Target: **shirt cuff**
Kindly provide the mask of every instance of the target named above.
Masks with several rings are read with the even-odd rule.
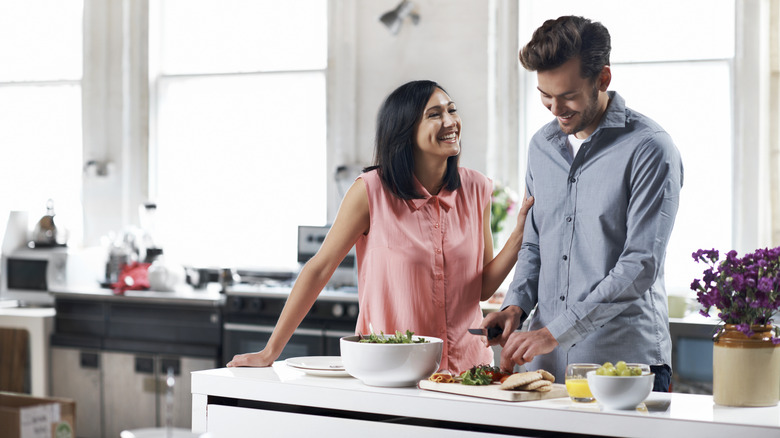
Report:
[[[569,321],[565,314],[559,316],[549,323],[546,327],[558,343],[560,348],[565,351],[569,349],[577,343],[582,337],[577,331],[574,324]]]
[[[518,293],[511,293],[511,290],[505,297],[499,310],[502,311],[511,305],[518,306],[523,310],[523,321],[525,320],[533,309],[534,305],[531,303],[530,299],[526,299]]]

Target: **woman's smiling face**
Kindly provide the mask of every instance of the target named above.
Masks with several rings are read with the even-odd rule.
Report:
[[[417,153],[441,157],[445,159],[459,154],[460,148],[461,121],[455,104],[443,90],[436,88],[426,105],[421,118],[416,127],[415,144]]]

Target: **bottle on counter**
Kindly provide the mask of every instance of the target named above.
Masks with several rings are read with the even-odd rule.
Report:
[[[109,237],[105,275],[105,283],[110,284],[116,283],[123,268],[127,265],[138,260],[138,250],[136,246],[134,237],[129,233],[123,233],[118,237]]]
[[[141,228],[141,234],[140,243],[143,248],[143,261],[146,263],[153,263],[155,259],[162,254],[162,249],[156,231],[156,224],[157,204],[153,202],[145,202],[139,206],[139,220]]]

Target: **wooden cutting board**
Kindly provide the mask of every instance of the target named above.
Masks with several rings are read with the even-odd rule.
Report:
[[[422,380],[418,382],[418,387],[421,389],[468,396],[515,402],[568,397],[567,391],[564,384],[552,384],[552,391],[546,392],[511,390],[502,390],[499,383],[481,386],[465,385],[458,383],[439,383],[428,380]]]

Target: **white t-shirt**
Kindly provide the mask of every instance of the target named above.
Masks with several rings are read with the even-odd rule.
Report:
[[[583,143],[587,139],[578,139],[575,135],[571,134],[572,135],[568,135],[568,149],[573,160],[576,156],[578,151]]]

